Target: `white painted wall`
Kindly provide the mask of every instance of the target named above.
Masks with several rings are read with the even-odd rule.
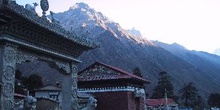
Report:
[[[36,98],[43,97],[50,98],[50,95],[54,94],[58,94],[58,101],[61,102],[62,102],[62,95],[60,91],[37,91],[35,92],[35,96]]]

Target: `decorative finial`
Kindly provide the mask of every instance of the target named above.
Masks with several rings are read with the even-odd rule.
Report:
[[[32,4],[34,5],[32,6],[31,4],[27,4],[25,5],[25,9],[26,9],[33,12],[34,13],[36,13],[36,10],[35,10],[38,5],[36,2]]]
[[[55,13],[51,11],[50,10],[51,20],[52,22],[59,25],[60,24],[59,20],[55,19],[54,16]]]
[[[11,0],[12,3],[16,3],[16,0]]]
[[[46,17],[46,12],[49,8],[49,4],[48,0],[41,0],[40,3],[41,9],[43,10],[42,15],[43,13],[43,17]]]

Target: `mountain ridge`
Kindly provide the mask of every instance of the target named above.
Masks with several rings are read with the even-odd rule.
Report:
[[[215,76],[210,76],[207,71],[210,71],[211,67],[204,71],[204,65],[200,65],[199,61],[206,62],[214,62],[215,57],[206,54],[196,53],[190,52],[183,47],[178,44],[171,45],[179,49],[171,49],[165,48],[165,44],[162,46],[158,44],[143,37],[139,37],[130,33],[126,30],[121,28],[119,24],[112,21],[105,17],[101,12],[97,12],[86,4],[82,3],[78,3],[71,7],[67,11],[55,14],[54,17],[59,20],[61,25],[67,30],[71,31],[75,33],[79,36],[86,36],[96,40],[100,43],[100,48],[94,49],[83,53],[80,57],[81,63],[78,65],[80,70],[93,63],[96,61],[99,61],[122,69],[131,73],[135,67],[139,67],[142,73],[144,78],[153,82],[147,86],[147,91],[150,95],[154,87],[157,84],[159,71],[165,71],[172,77],[172,81],[176,90],[175,89],[175,93],[178,93],[178,90],[185,84],[183,83],[193,82],[200,92],[203,97],[207,98],[210,92],[216,92],[220,91],[220,83],[217,78],[219,78],[220,75],[212,73]],[[192,60],[197,56],[202,59]],[[217,66],[218,62],[209,63]],[[210,56],[210,60],[204,60],[204,57],[209,58]],[[187,61],[188,57],[190,57],[191,61]],[[215,68],[216,73],[219,70]],[[194,60],[198,63],[193,63]]]
[[[214,54],[218,55],[219,57],[220,55],[220,48],[214,50]]]
[[[157,81],[157,74],[161,71],[167,71],[173,78],[175,87],[179,89],[184,84],[182,83],[194,82],[198,87],[204,94],[204,96],[207,96],[210,90],[216,91],[215,90],[220,87],[219,85],[213,85],[216,83],[208,81],[209,76],[204,73],[203,71],[181,58],[180,58],[169,51],[155,44],[155,43],[144,38],[142,38],[132,35],[127,31],[121,28],[119,24],[112,21],[108,19],[104,15],[97,12],[93,9],[89,7],[86,8],[78,6],[78,8],[71,9],[66,12],[62,13],[58,13],[55,17],[60,18],[61,25],[66,29],[73,31],[80,36],[86,35],[89,37],[97,39],[101,44],[100,48],[92,50],[83,54],[80,58],[83,62],[79,66],[80,69],[93,62],[97,60],[114,66],[119,67],[129,72],[132,72],[132,68],[139,67],[144,74],[144,77],[153,80],[151,85],[149,87],[152,89],[155,85]],[[205,85],[208,89],[204,89],[200,84]],[[76,26],[75,30],[70,28]],[[86,24],[86,26],[82,27],[83,24]],[[76,21],[80,18],[80,21]],[[206,76],[200,76],[204,74]],[[209,87],[210,84],[213,87]],[[185,77],[184,80],[181,78]],[[78,23],[78,25],[74,24]]]
[[[207,52],[199,51],[194,51],[196,50],[191,51],[186,49],[185,47],[181,46],[182,49],[178,49],[180,48],[180,45],[176,45],[170,44],[170,45],[168,44],[156,41],[155,43],[178,57],[182,58],[184,60],[197,68],[203,68],[202,71],[208,75],[211,74],[210,76],[206,76],[212,79],[214,81],[217,79],[215,78],[220,78],[220,74],[219,76],[220,70],[220,56],[214,55],[216,54],[211,54]],[[219,84],[219,81],[214,82],[217,84]]]

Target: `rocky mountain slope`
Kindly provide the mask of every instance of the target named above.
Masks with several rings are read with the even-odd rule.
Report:
[[[140,31],[134,28],[126,30],[131,34],[139,37],[143,37]]]
[[[66,29],[75,32],[79,36],[87,36],[92,39],[96,40],[100,43],[100,47],[89,51],[84,53],[80,58],[82,62],[79,66],[79,70],[93,63],[97,60],[106,64],[118,67],[131,73],[135,67],[139,67],[144,77],[144,78],[153,82],[147,86],[147,92],[151,94],[153,87],[157,84],[158,72],[165,71],[172,77],[172,81],[174,85],[176,92],[182,87],[184,83],[193,82],[200,92],[203,97],[207,98],[210,92],[220,92],[220,75],[218,75],[219,71],[218,67],[219,62],[218,57],[202,52],[197,52],[189,51],[183,47],[177,45],[176,43],[175,49],[169,48],[169,49],[164,47],[168,45],[161,45],[157,43],[153,42],[149,40],[144,37],[137,36],[132,34],[132,32],[121,28],[119,24],[112,21],[105,16],[101,13],[97,12],[86,4],[82,3],[77,3],[68,10],[64,12],[55,14],[54,17],[59,20],[61,25]],[[49,75],[59,72],[52,69],[53,72],[46,70],[41,69],[37,73],[52,73]],[[27,66],[32,64],[24,64],[19,66],[24,71]],[[31,70],[26,72],[32,73],[37,71]],[[44,74],[44,77],[47,77],[46,74]],[[41,68],[47,67],[46,65]],[[209,57],[209,60],[205,59]],[[201,59],[194,59],[199,58]],[[201,65],[206,64],[208,65]]]
[[[199,51],[192,51],[188,50],[184,47],[176,43],[170,44],[163,43],[158,41],[155,41],[154,43],[160,46],[178,57],[181,58],[192,65],[196,68],[200,69],[202,72],[201,74],[207,75],[207,78],[210,78],[210,82],[211,81],[217,84],[218,86],[220,82],[218,79],[220,79],[220,56],[219,56],[205,52]]]
[[[80,58],[83,62],[79,65],[80,69],[81,69],[91,64],[97,60],[123,69],[130,72],[136,67],[140,68],[145,78],[152,81],[148,88],[150,94],[157,81],[158,73],[162,71],[166,71],[170,74],[173,79],[173,83],[176,90],[180,89],[184,83],[194,82],[196,86],[201,92],[203,96],[208,96],[209,93],[212,92],[220,91],[220,83],[217,78],[218,74],[214,72],[211,73],[207,72],[211,69],[205,70],[204,66],[198,66],[199,62],[194,64],[191,62],[187,61],[188,58],[176,55],[172,52],[165,49],[150,41],[145,38],[139,37],[132,34],[126,30],[122,29],[119,24],[114,22],[110,20],[101,13],[94,10],[87,5],[83,3],[78,3],[73,6],[67,11],[55,15],[55,18],[59,19],[62,26],[67,30],[74,31],[77,35],[82,36],[89,36],[89,37],[97,40],[100,44],[100,48],[95,49],[90,51],[83,54]],[[194,59],[195,54],[190,53],[187,57]],[[208,60],[204,60],[203,64],[204,63],[208,63]],[[187,51],[180,47],[180,49]],[[217,71],[216,69],[212,71]]]

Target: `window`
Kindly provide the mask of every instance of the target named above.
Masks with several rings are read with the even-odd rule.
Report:
[[[59,92],[49,92],[49,94],[50,98],[55,100],[58,101],[59,101]]]
[[[50,98],[55,99],[53,100],[59,101],[58,96],[59,95],[50,95]]]

